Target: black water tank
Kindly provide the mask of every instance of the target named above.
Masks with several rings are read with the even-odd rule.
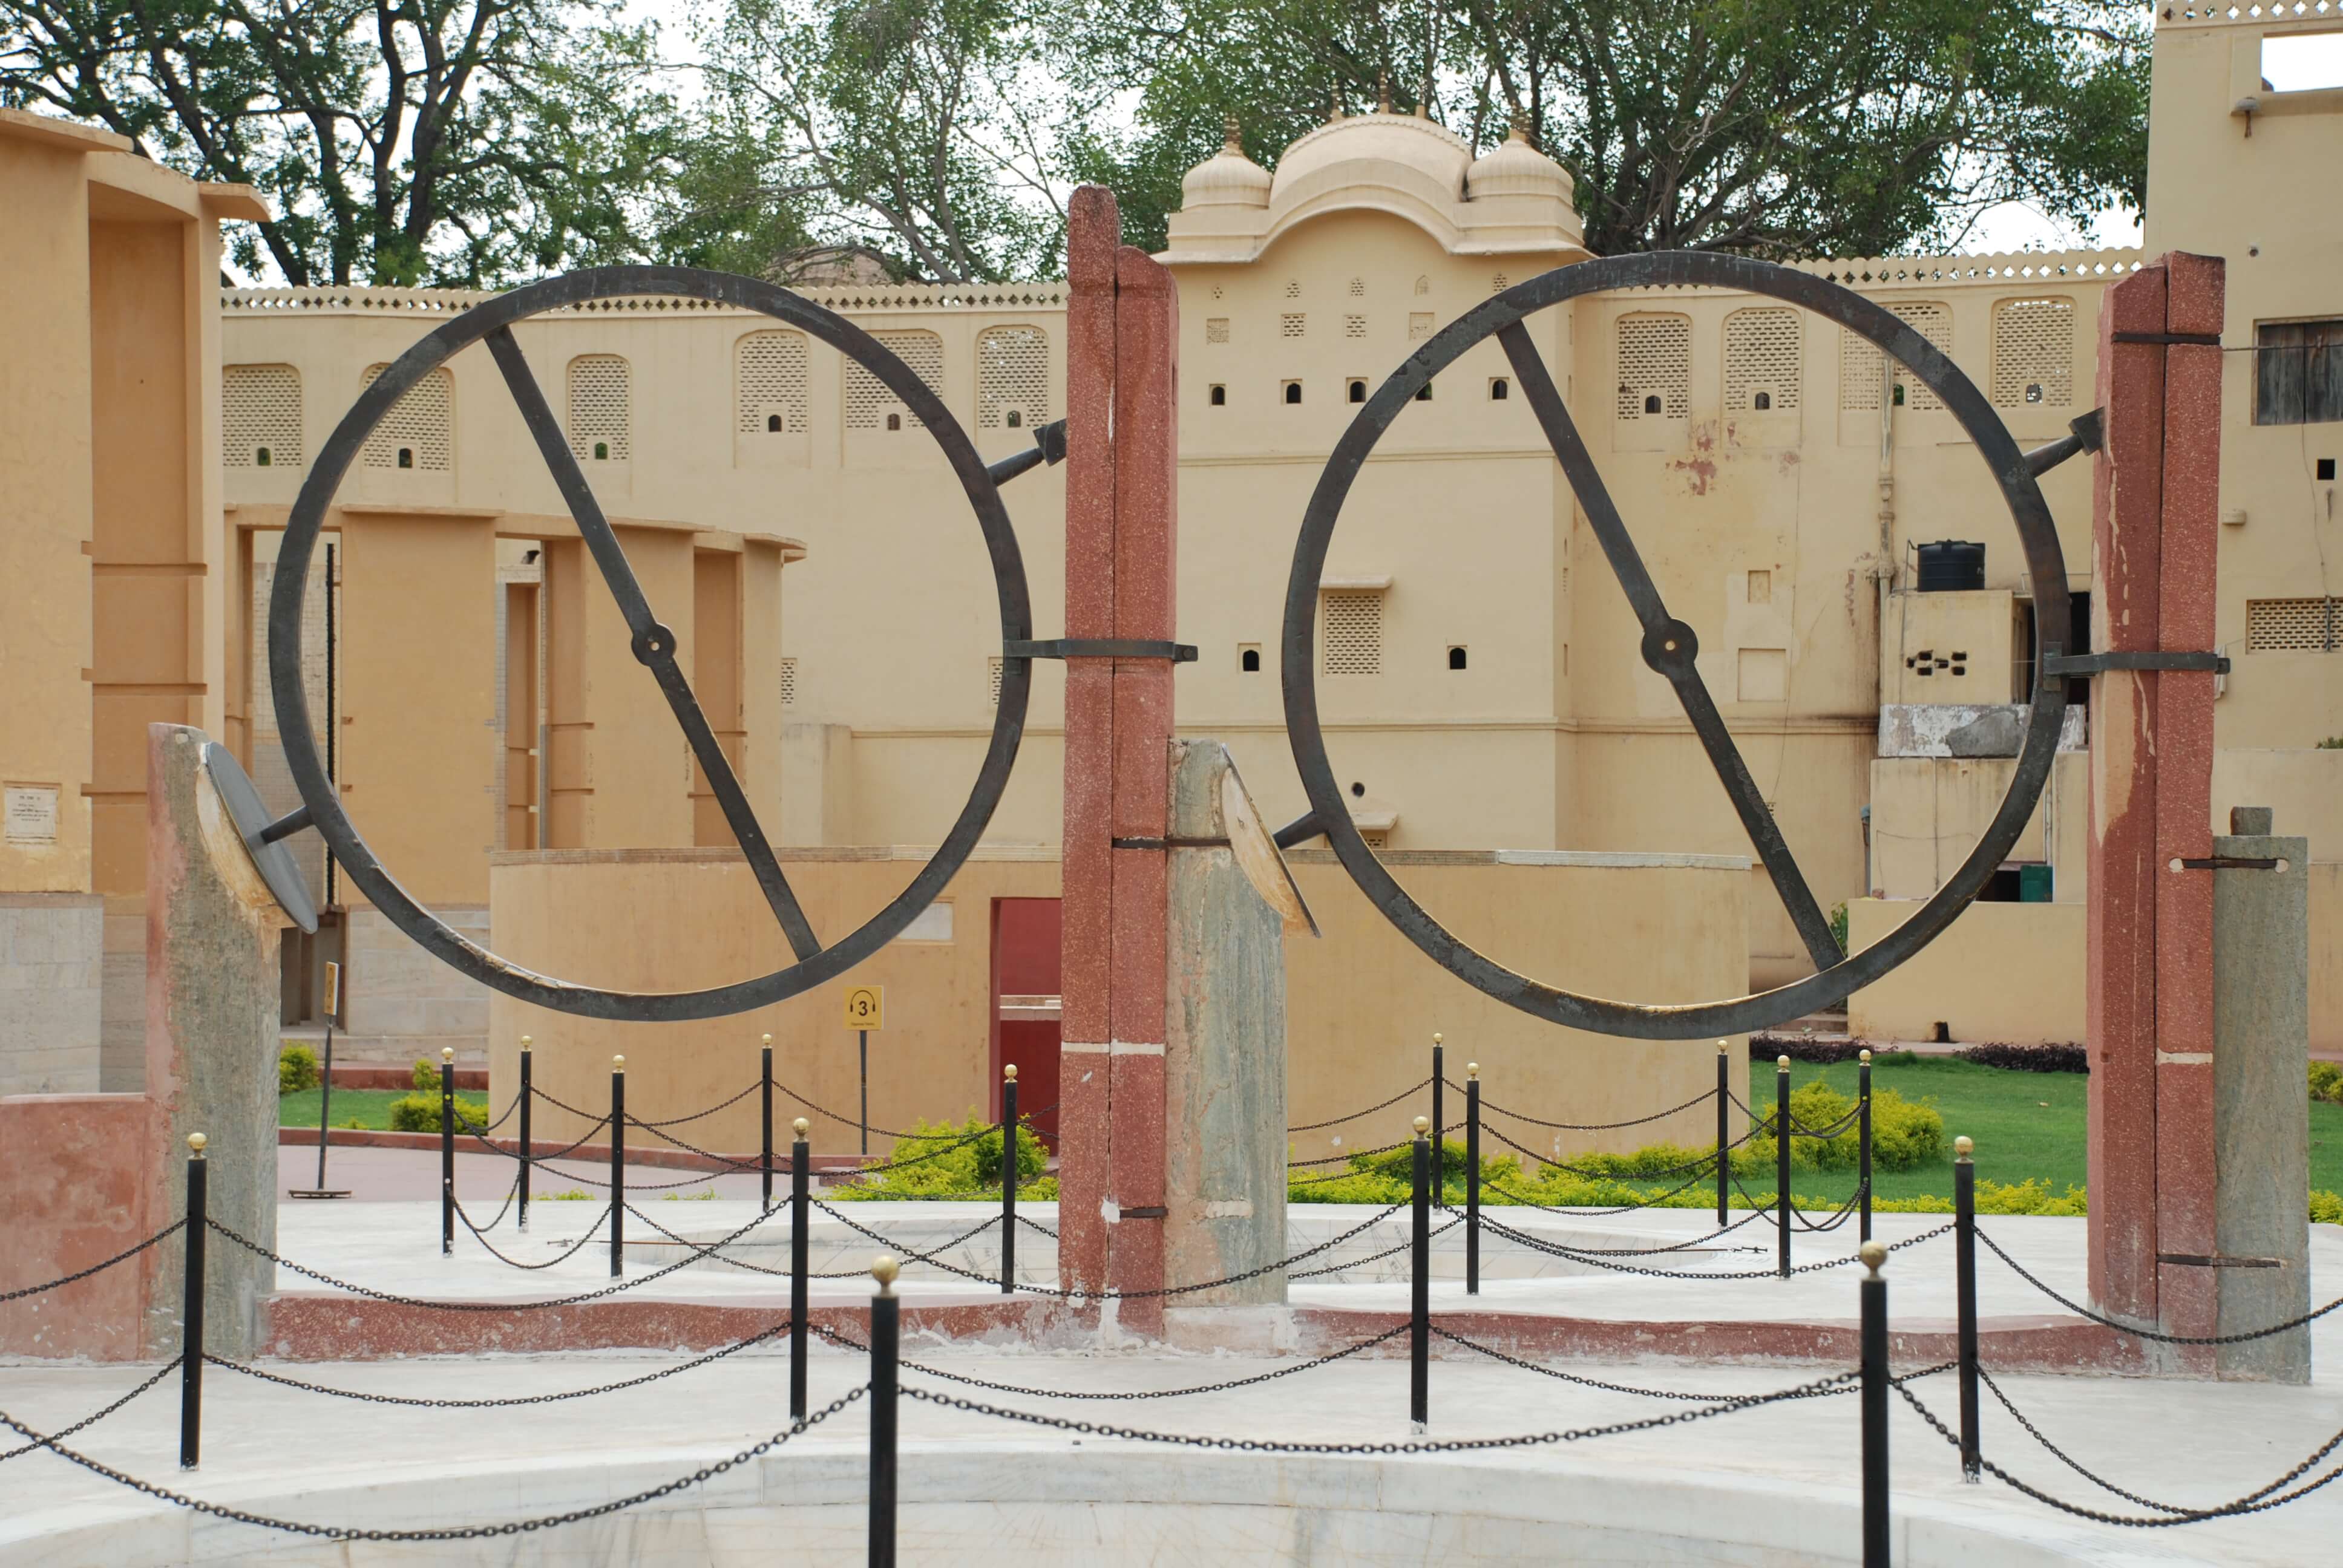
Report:
[[[1917,587],[1921,592],[1982,590],[1985,586],[1985,545],[1981,542],[1942,540],[1917,545]]]

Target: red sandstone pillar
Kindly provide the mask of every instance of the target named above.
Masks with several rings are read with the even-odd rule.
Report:
[[[1074,659],[1066,668],[1062,849],[1059,1258],[1063,1288],[1097,1291],[1107,1283],[1106,1233],[1101,1206],[1107,1195],[1109,1072],[1111,1030],[1113,690],[1111,668],[1100,660]],[[1115,253],[1119,245],[1119,214],[1111,192],[1088,185],[1075,191],[1070,208],[1068,239],[1066,539],[1066,635],[1102,638],[1115,635],[1115,476],[1111,416],[1115,367]]]
[[[1172,664],[1162,659],[1111,660],[1069,660],[1066,703],[1061,1105],[1061,1271],[1067,1288],[1142,1291],[1163,1283],[1166,852],[1161,848],[1113,848],[1116,839],[1163,839],[1168,814],[1167,759],[1173,722]],[[1119,219],[1111,194],[1088,186],[1076,193],[1069,221],[1067,636],[1169,641],[1174,633],[1177,294],[1169,274],[1141,251],[1120,246]],[[1118,1321],[1144,1332],[1161,1327],[1161,1300],[1144,1298],[1122,1304]]]
[[[2218,1302],[2213,1269],[2162,1260],[2217,1253],[2213,1091],[2212,873],[2172,869],[2177,861],[2209,856],[2214,675],[2200,671],[2117,671],[2097,678],[2092,718],[2091,891],[2089,909],[2089,1277],[2092,1297],[2108,1311],[2181,1334],[2215,1332]],[[2095,467],[2093,648],[2111,651],[2204,651],[2214,648],[2221,352],[2215,342],[2164,342],[2174,337],[2217,337],[2223,324],[2223,263],[2175,252],[2108,288],[2102,306],[2099,400],[2107,414],[2107,444]]]

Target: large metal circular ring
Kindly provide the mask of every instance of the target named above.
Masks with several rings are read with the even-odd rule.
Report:
[[[1304,515],[1289,583],[1282,642],[1283,695],[1289,739],[1317,822],[1350,875],[1389,920],[1443,967],[1491,997],[1560,1025],[1636,1039],[1684,1039],[1764,1030],[1835,1002],[1895,969],[1945,930],[1996,870],[2030,819],[2055,758],[2066,703],[2064,679],[2041,676],[2044,652],[2068,649],[2071,610],[2062,551],[2046,506],[2023,453],[1982,394],[1952,361],[1888,309],[1825,278],[1747,258],[1689,252],[1665,252],[1588,260],[1534,277],[1493,297],[1449,325],[1396,369],[1360,410],[1328,461]],[[1515,972],[1472,950],[1416,903],[1376,859],[1352,823],[1327,756],[1316,696],[1313,623],[1322,574],[1340,511],[1370,452],[1418,391],[1476,343],[1515,327],[1530,313],[1597,291],[1657,286],[1719,287],[1776,298],[1815,312],[1867,339],[1909,368],[1952,412],[1982,456],[2014,518],[2036,595],[2036,679],[2013,780],[1990,825],[1958,869],[1911,918],[1877,943],[1789,985],[1725,1001],[1648,1006],[1565,991]],[[1536,367],[1542,387],[1522,389],[1535,408],[1552,381]],[[1526,347],[1526,335],[1513,334],[1509,355]],[[1540,417],[1561,404],[1550,397]]]
[[[366,387],[321,451],[299,493],[287,526],[270,603],[269,670],[284,750],[303,800],[342,870],[377,910],[425,949],[482,984],[522,1000],[568,1014],[630,1021],[675,1021],[731,1015],[785,1000],[846,972],[902,931],[936,898],[971,852],[1005,789],[1021,742],[1031,688],[1030,660],[1004,658],[998,710],[985,758],[969,799],[935,854],[901,893],[852,933],[826,947],[809,946],[810,928],[792,939],[799,961],[759,978],[692,992],[629,992],[601,990],[527,970],[475,944],[426,910],[382,867],[343,810],[321,762],[301,678],[300,613],[312,553],[340,481],[369,435],[398,398],[454,354],[537,314],[619,297],[676,297],[761,313],[820,338],[880,379],[933,436],[968,496],[990,561],[1004,643],[1031,638],[1029,594],[1020,550],[995,482],[967,436],[940,397],[893,354],[852,323],[784,288],[747,277],[687,267],[609,267],[579,271],[512,291],[466,311],[426,336]],[[638,658],[673,653],[652,626],[649,646],[637,634]],[[589,494],[568,496],[575,515],[582,505],[600,516]],[[763,839],[742,846],[755,864]],[[508,337],[491,347],[518,356]]]

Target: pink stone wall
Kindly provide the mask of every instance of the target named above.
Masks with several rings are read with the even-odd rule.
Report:
[[[0,1293],[71,1274],[121,1252],[170,1222],[161,1191],[144,1159],[153,1136],[154,1107],[144,1095],[53,1095],[0,1099]],[[144,1317],[147,1294],[165,1250],[180,1246],[176,1236],[137,1257],[84,1282],[0,1306],[0,1353],[110,1361],[136,1360],[146,1352]]]

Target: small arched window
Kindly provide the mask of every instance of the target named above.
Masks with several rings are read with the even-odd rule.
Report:
[[[782,416],[779,412],[767,415],[765,429],[769,433],[781,433],[784,427]]]
[[[1448,648],[1448,668],[1453,671],[1461,671],[1468,668],[1468,651],[1466,647],[1459,645]]]
[[[1283,401],[1289,405],[1300,405],[1302,400],[1302,392],[1301,384],[1297,381],[1286,382],[1283,387]]]
[[[1217,407],[1224,406],[1226,402],[1226,389],[1223,384],[1212,384],[1209,390],[1209,402],[1211,406]]]
[[[402,469],[412,469],[415,466],[413,447],[402,447],[397,449],[396,459],[396,467]]]
[[[1258,673],[1262,668],[1261,654],[1258,648],[1247,648],[1241,653],[1241,671],[1246,673]]]
[[[1348,385],[1349,401],[1353,404],[1363,404],[1366,401],[1367,392],[1366,382],[1363,379],[1352,379]]]
[[[610,450],[608,443],[598,440],[593,446],[592,456],[595,460],[608,460]]]
[[[1769,391],[1758,390],[1752,394],[1752,407],[1754,410],[1760,411],[1769,410],[1772,407],[1772,397]]]
[[[1644,406],[1644,412],[1650,415],[1659,415],[1663,410],[1663,399],[1657,393],[1645,396]]]
[[[1491,401],[1502,401],[1509,399],[1510,390],[1508,378],[1503,377],[1495,377],[1490,382],[1489,396]]]
[[[900,431],[902,427],[902,416],[899,413],[890,413],[886,416],[885,427],[888,431]]]
[[[1011,408],[1005,413],[1005,427],[1013,429],[1022,427],[1022,415],[1021,410]]]
[[[1428,401],[1433,400],[1433,384],[1428,381],[1414,394],[1414,400],[1423,401]]]

